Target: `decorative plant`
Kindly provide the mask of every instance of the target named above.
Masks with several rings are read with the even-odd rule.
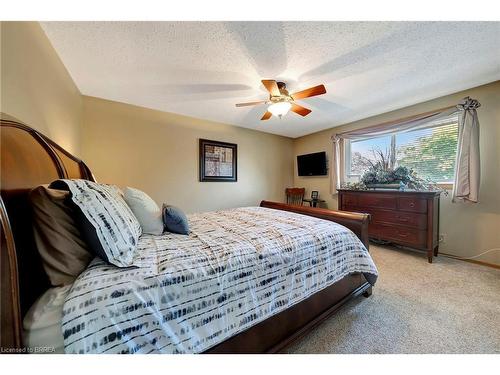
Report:
[[[345,183],[343,187],[354,190],[367,190],[371,185],[386,184],[396,184],[403,185],[405,189],[433,191],[446,191],[438,187],[435,182],[418,177],[416,172],[413,169],[402,166],[395,167],[395,158],[390,151],[372,150],[375,156],[374,160],[366,159],[366,163],[369,165],[368,169],[361,177],[360,182],[351,182]]]
[[[375,159],[373,160],[366,158],[366,162],[369,164],[372,169],[385,170],[390,170],[394,169],[396,162],[396,157],[392,145],[391,148],[387,148],[385,152],[380,149],[371,150]]]
[[[402,182],[406,184],[411,182],[417,178],[414,171],[403,166],[399,166],[394,169],[385,169],[382,165],[377,164],[376,166],[370,167],[368,171],[364,173],[360,180],[366,185],[375,184],[387,184],[398,183]]]
[[[352,190],[368,190],[367,186],[362,182],[345,182],[347,183],[343,183],[341,187],[345,189]]]

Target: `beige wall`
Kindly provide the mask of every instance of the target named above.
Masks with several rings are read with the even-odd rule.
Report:
[[[500,247],[500,91],[500,81],[496,82],[398,110],[369,118],[299,138],[294,140],[294,186],[306,188],[309,195],[311,190],[319,190],[321,197],[327,201],[328,208],[337,209],[337,198],[329,194],[329,177],[297,177],[296,155],[319,151],[326,151],[331,158],[331,145],[330,138],[333,133],[364,127],[456,104],[466,95],[479,100],[482,106],[478,110],[480,125],[481,177],[480,203],[476,204],[451,204],[451,196],[441,198],[441,233],[446,235],[445,241],[440,246],[440,251],[460,256],[469,257],[477,255],[487,250]],[[478,260],[500,264],[500,252],[496,251],[482,256]]]
[[[80,155],[80,140],[82,97],[80,93],[39,24],[35,22],[1,22],[1,68],[0,111],[20,120],[40,131],[76,155]]]
[[[82,148],[84,159],[100,182],[112,183],[121,186],[132,186],[144,190],[159,203],[166,202],[180,207],[188,212],[206,211],[239,206],[258,205],[262,199],[283,201],[285,187],[291,185],[293,165],[292,152],[292,139],[227,125],[105,100],[91,97],[84,97],[83,138]],[[198,157],[198,138],[203,138],[234,143],[238,144],[238,182],[199,182]]]

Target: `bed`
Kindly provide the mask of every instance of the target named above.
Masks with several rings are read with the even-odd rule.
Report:
[[[190,216],[199,242],[201,238],[209,248],[231,249],[230,256],[197,251],[205,267],[196,268],[193,263],[175,266],[175,259],[188,258],[197,244],[191,242],[182,247],[180,238],[170,235],[159,238],[144,236],[141,243],[148,249],[157,249],[151,267],[132,271],[128,269],[110,269],[106,263],[97,259],[80,275],[66,298],[63,329],[66,351],[77,353],[95,352],[230,353],[276,353],[331,315],[350,299],[362,294],[371,295],[373,269],[365,254],[368,247],[368,215],[309,208],[262,201],[260,206]],[[0,213],[2,227],[1,274],[1,346],[23,353],[22,320],[36,300],[50,288],[33,239],[30,209],[27,194],[35,186],[62,178],[93,179],[90,169],[80,160],[34,129],[13,120],[2,120],[2,179]],[[142,304],[143,311],[138,316],[127,309],[128,319],[112,319],[105,314],[123,314],[123,309],[110,310],[105,304],[84,311],[87,317],[97,310],[96,316],[90,317],[95,329],[88,328],[89,320],[71,312],[85,305],[82,294],[94,301],[105,295],[129,306],[139,306],[144,296],[136,292],[152,289],[154,285],[154,297]],[[199,302],[204,299],[175,292],[174,283],[190,285],[189,293],[199,289],[213,297],[197,311],[191,311],[187,302]],[[130,334],[139,329],[126,322],[141,322],[140,316],[148,314],[157,318],[141,321],[147,325],[164,324],[156,335]],[[121,274],[126,281],[121,289],[111,282],[101,285],[99,294],[89,281],[93,278],[108,280],[108,272]],[[236,285],[251,285],[263,287],[251,291],[259,303],[245,299],[244,290]],[[267,241],[276,242],[275,247],[260,243],[270,228],[275,232]],[[299,241],[308,237],[319,246],[311,247]],[[99,332],[107,327],[113,329],[104,336],[113,338],[110,343]],[[165,325],[171,320],[191,323],[183,325]],[[230,231],[218,233],[219,229],[231,227]],[[224,322],[220,327],[211,322],[217,320]],[[205,282],[207,274],[211,276],[212,283]],[[205,277],[196,288],[199,275]],[[114,332],[123,332],[118,341]],[[86,321],[85,331],[78,328]],[[210,329],[199,328],[209,323]],[[163,308],[164,315],[157,314]]]

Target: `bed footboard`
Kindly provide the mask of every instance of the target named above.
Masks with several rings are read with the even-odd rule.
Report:
[[[260,206],[263,207],[287,211],[314,217],[335,222],[346,227],[356,234],[368,250],[369,248],[368,225],[371,216],[367,214],[332,210],[312,207],[290,205],[282,203],[267,201],[261,201]]]

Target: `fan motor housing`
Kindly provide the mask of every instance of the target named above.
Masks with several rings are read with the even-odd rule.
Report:
[[[279,81],[276,82],[281,95],[279,96],[274,96],[270,95],[270,100],[274,102],[286,101],[290,101],[291,99],[289,93],[286,88],[286,83]]]

